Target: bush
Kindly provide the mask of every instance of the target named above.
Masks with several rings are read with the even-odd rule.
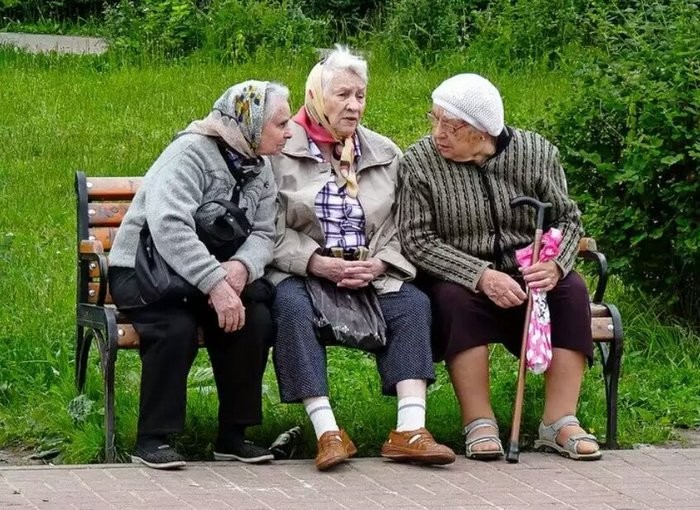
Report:
[[[104,7],[104,3],[114,3],[114,1],[94,0],[0,0],[0,15],[4,18],[27,22],[33,22],[48,19],[59,21],[72,21],[100,14]]]
[[[198,47],[202,28],[202,14],[194,0],[121,0],[113,7],[107,7],[105,14],[105,26],[113,49],[131,54],[147,53],[170,56],[186,54]]]
[[[273,3],[254,0],[214,0],[209,9],[205,31],[205,52],[224,59],[246,60],[259,51],[282,51],[287,53],[327,45],[326,34],[326,23],[306,17],[299,8],[289,1],[285,0]]]
[[[322,22],[308,18],[288,0],[276,2],[266,2],[262,0],[214,0],[198,4],[196,0],[120,0],[120,4],[106,10],[106,25],[113,49],[133,55],[146,53],[168,56],[189,54],[201,48],[207,56],[226,61],[234,60],[239,61],[249,60],[257,51],[280,51],[287,52],[310,48],[325,43],[326,24]]]
[[[380,48],[396,62],[403,63],[411,61],[434,62],[441,52],[465,47],[471,25],[471,11],[483,7],[487,2],[483,0],[395,0],[389,5],[384,32],[378,33]]]
[[[590,2],[579,0],[495,0],[489,7],[474,13],[474,24],[473,49],[478,53],[488,54],[494,62],[507,65],[517,61],[528,61],[555,60],[559,50],[568,44],[577,43],[588,30],[580,26],[581,14],[589,8]]]
[[[700,305],[700,238],[698,221],[700,217],[700,183],[697,178],[700,159],[700,38],[700,19],[697,0],[679,0],[668,5],[654,3],[621,13],[623,22],[619,24],[609,20],[601,25],[599,34],[606,42],[604,54],[584,67],[576,76],[575,92],[562,106],[551,128],[566,158],[570,183],[583,209],[588,231],[601,239],[614,267],[631,281],[654,293],[665,295],[684,314],[697,322]]]

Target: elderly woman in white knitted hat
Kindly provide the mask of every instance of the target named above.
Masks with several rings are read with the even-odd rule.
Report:
[[[120,311],[128,316],[139,334],[142,370],[137,441],[131,460],[160,470],[185,466],[184,458],[168,443],[168,435],[182,431],[185,423],[187,376],[198,351],[197,328],[202,327],[219,398],[218,435],[214,449],[215,460],[267,461],[273,457],[269,451],[245,440],[245,428],[262,420],[262,379],[273,334],[270,308],[274,288],[262,279],[266,264],[272,259],[275,235],[276,188],[269,163],[260,156],[279,153],[289,137],[290,112],[287,88],[279,84],[250,80],[229,88],[215,103],[207,118],[191,123],[167,147],[149,169],[117,233],[109,259],[110,292]],[[148,230],[157,252],[176,275],[168,281],[181,281],[184,286],[153,291],[135,268],[141,258],[144,235]],[[239,228],[248,223],[247,236],[240,235],[222,247],[207,245],[207,239],[199,233],[222,217],[222,207],[213,200],[225,200],[237,207]]]
[[[279,190],[278,236],[270,278],[278,283],[273,313],[278,331],[274,349],[274,360],[282,401],[303,403],[313,425],[318,442],[317,469],[325,470],[345,461],[357,451],[347,433],[339,428],[329,401],[325,347],[319,341],[314,308],[304,280],[309,276],[331,282],[350,293],[368,287],[376,290],[380,307],[387,325],[387,346],[375,355],[384,394],[398,396],[398,421],[381,450],[382,456],[399,461],[410,461],[427,464],[445,464],[453,462],[456,457],[450,448],[436,443],[425,427],[426,385],[435,378],[430,349],[430,306],[428,297],[407,281],[413,279],[416,269],[401,255],[392,210],[400,151],[394,143],[359,124],[365,109],[367,64],[365,60],[339,48],[311,70],[306,85],[305,102],[291,123],[292,136],[281,155],[272,159]],[[367,260],[356,260],[362,252],[369,254]]]
[[[404,254],[419,267],[421,287],[430,295],[433,306],[433,347],[436,360],[445,360],[461,409],[468,458],[487,459],[504,455],[489,397],[488,343],[501,342],[515,355],[519,355],[526,300],[525,286],[546,291],[551,314],[553,354],[552,364],[545,374],[545,403],[538,441],[573,459],[598,459],[601,455],[595,437],[585,433],[575,416],[584,367],[593,357],[587,289],[582,279],[572,269],[582,231],[578,207],[567,195],[567,185],[556,147],[537,134],[505,126],[502,100],[498,91],[486,78],[473,74],[460,74],[445,81],[432,93],[433,105],[428,115],[433,132],[407,149],[401,163],[398,226]],[[557,259],[519,271],[514,252],[533,241],[534,215],[522,208],[513,211],[509,206],[510,199],[524,195],[552,203],[547,227],[557,227],[563,235]]]

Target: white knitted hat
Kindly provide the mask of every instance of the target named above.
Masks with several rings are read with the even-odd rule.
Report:
[[[432,96],[433,103],[441,107],[454,116],[465,121],[478,130],[497,137],[504,128],[504,109],[500,94],[496,87],[487,79],[477,74],[459,74],[444,81],[433,91]]]

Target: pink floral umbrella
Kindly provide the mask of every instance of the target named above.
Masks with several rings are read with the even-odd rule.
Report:
[[[544,373],[549,367],[552,359],[551,332],[550,315],[545,292],[534,288],[531,292],[533,302],[526,342],[526,366],[532,372],[538,374]],[[556,228],[552,228],[542,235],[542,244],[539,253],[539,262],[546,262],[552,260],[559,254],[562,237],[561,231]],[[519,265],[524,268],[532,266],[533,244],[516,251],[516,258]]]

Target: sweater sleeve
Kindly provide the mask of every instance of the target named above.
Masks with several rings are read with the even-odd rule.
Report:
[[[562,231],[562,240],[560,246],[560,252],[555,261],[561,270],[564,277],[570,272],[574,265],[578,250],[578,245],[583,233],[581,222],[581,214],[576,204],[568,195],[567,184],[565,174],[559,159],[559,152],[554,146],[545,165],[546,171],[541,181],[542,185],[541,195],[545,201],[552,203],[552,207],[550,215],[551,221],[549,225]]]
[[[146,218],[157,250],[170,267],[190,283],[206,294],[225,277],[226,273],[224,269],[199,239],[196,233],[194,215],[202,199],[205,186],[205,177],[201,169],[198,158],[190,151],[184,149],[160,167],[151,180],[145,202]]]
[[[405,255],[420,269],[433,276],[462,285],[475,292],[481,275],[492,264],[468,254],[445,242],[437,233],[435,222],[435,211],[428,183],[418,162],[408,154],[402,158],[399,173],[398,211],[397,218],[399,235]]]
[[[230,259],[239,261],[245,265],[249,274],[248,283],[253,281],[263,276],[266,265],[272,261],[275,242],[275,227],[277,187],[268,162],[258,178],[266,180],[262,194],[257,205],[253,223],[253,230],[247,239]]]

